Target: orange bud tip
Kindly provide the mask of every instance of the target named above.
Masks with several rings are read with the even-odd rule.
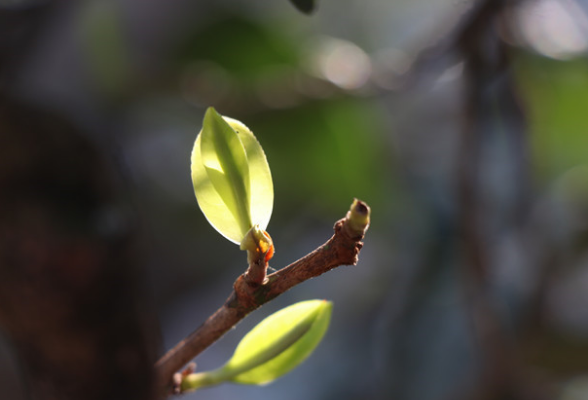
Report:
[[[267,263],[273,256],[275,252],[275,248],[273,244],[272,244],[267,252],[265,256],[265,262]]]

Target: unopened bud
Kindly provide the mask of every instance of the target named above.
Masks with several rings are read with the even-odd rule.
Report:
[[[347,215],[348,222],[350,230],[355,235],[363,235],[368,227],[370,222],[370,207],[364,202],[355,198]]]

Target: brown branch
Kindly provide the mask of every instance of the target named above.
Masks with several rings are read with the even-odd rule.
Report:
[[[356,265],[359,253],[363,245],[361,241],[369,225],[370,209],[363,201],[355,200],[345,218],[338,221],[334,227],[334,235],[324,244],[304,257],[284,268],[260,280],[260,272],[267,269],[267,248],[262,251],[258,248],[256,253],[249,252],[249,269],[235,281],[233,291],[225,303],[197,329],[165,354],[155,365],[159,386],[163,393],[169,393],[173,384],[173,375],[191,360],[211,345],[251,312],[298,284],[342,265]]]

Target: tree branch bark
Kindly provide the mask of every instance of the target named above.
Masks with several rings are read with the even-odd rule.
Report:
[[[304,257],[284,268],[269,275],[260,284],[258,278],[249,276],[252,271],[258,271],[267,267],[266,253],[259,251],[255,257],[249,257],[250,266],[246,272],[235,281],[233,290],[226,302],[197,329],[165,354],[155,365],[158,386],[163,393],[169,393],[173,388],[173,377],[182,367],[221,337],[248,314],[296,285],[342,265],[356,265],[360,250],[363,245],[361,241],[369,225],[370,209],[363,201],[355,200],[346,216],[335,224],[333,236],[324,244]],[[251,268],[252,263],[257,267]]]

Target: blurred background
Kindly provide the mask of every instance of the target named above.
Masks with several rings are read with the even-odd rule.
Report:
[[[344,215],[355,196],[372,207],[372,222],[357,266],[343,267],[300,285],[254,313],[196,359],[199,371],[217,368],[229,358],[242,335],[267,315],[297,301],[323,297],[335,303],[330,330],[316,352],[298,369],[266,387],[224,385],[183,396],[187,399],[382,399],[415,400],[472,399],[588,399],[588,0],[437,0],[321,0],[312,15],[301,14],[288,0],[150,1],[122,0],[0,0],[0,398],[5,399],[153,399],[151,364],[223,304],[235,279],[246,268],[245,254],[210,227],[196,204],[190,176],[190,153],[208,105],[250,126],[265,150],[274,178],[275,202],[269,229],[277,249],[271,264],[277,270],[313,250],[331,237],[333,223]]]

